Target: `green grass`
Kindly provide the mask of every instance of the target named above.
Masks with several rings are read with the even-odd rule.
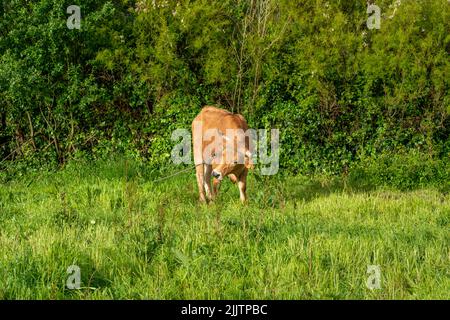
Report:
[[[356,299],[450,299],[449,250],[450,196],[433,187],[406,192],[380,188],[362,190],[337,179],[332,180],[303,177],[267,177],[262,180],[250,175],[248,190],[250,201],[247,206],[240,205],[238,189],[229,182],[224,183],[217,203],[207,206],[198,204],[194,174],[186,174],[163,183],[153,184],[149,179],[155,175],[140,166],[119,161],[101,164],[72,163],[63,170],[52,173],[30,173],[5,182],[0,188],[0,299]],[[78,290],[66,289],[67,269],[71,264],[81,267],[82,288]],[[379,265],[381,272],[381,290],[369,290],[366,286],[368,265]]]

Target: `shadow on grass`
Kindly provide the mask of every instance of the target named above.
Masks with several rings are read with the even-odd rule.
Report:
[[[442,185],[429,181],[415,185],[410,184],[405,186],[399,186],[395,184],[379,184],[371,183],[370,179],[364,179],[345,176],[323,177],[304,176],[290,177],[258,177],[255,175],[251,180],[249,188],[250,192],[250,197],[256,205],[262,208],[266,207],[273,208],[281,208],[288,202],[293,202],[295,207],[297,202],[307,202],[312,201],[318,198],[327,197],[332,194],[359,194],[371,192],[381,188],[387,188],[401,192],[408,192],[425,188],[434,188],[445,196],[449,191],[448,185]]]

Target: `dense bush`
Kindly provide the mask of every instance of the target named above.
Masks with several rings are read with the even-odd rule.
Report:
[[[382,185],[392,186],[401,190],[410,190],[414,188],[432,185],[444,192],[450,192],[450,168],[448,161],[437,159],[431,159],[425,155],[414,151],[408,153],[386,154],[372,158],[366,158],[356,163],[350,168],[348,176],[348,182],[353,185],[363,188],[372,188]]]
[[[68,1],[46,0],[33,1],[15,0],[2,2],[0,10],[0,161],[34,159],[34,163],[65,163],[70,156],[97,157],[119,152],[158,165],[166,163],[173,143],[169,138],[173,129],[188,126],[203,104],[215,104],[245,115],[253,128],[281,128],[281,166],[296,172],[345,172],[354,164],[386,154],[391,155],[414,150],[428,159],[447,162],[450,152],[450,100],[449,96],[450,4],[444,0],[376,1],[382,10],[381,29],[368,30],[367,25],[366,0],[313,1],[233,0],[218,1],[188,0],[173,1],[145,0],[79,1],[82,17],[81,30],[66,28]]]

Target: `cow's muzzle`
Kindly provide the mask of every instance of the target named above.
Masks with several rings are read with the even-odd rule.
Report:
[[[212,174],[213,177],[219,179],[220,179],[221,175],[221,174],[215,171],[213,171]]]

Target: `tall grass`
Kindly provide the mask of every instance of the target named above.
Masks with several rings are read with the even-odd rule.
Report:
[[[303,177],[268,178],[258,179],[250,174],[248,191],[250,200],[247,206],[240,205],[238,189],[228,181],[223,185],[218,202],[208,206],[198,204],[194,173],[186,174],[158,184],[152,183],[144,167],[128,161],[112,161],[104,164],[72,163],[63,170],[51,173],[37,172],[14,178],[0,187],[0,299],[277,299],[450,299],[449,248],[450,196],[433,187],[404,192],[385,187],[362,190],[344,181]],[[371,290],[366,287],[368,265],[379,265],[381,272],[381,289]],[[81,289],[69,290],[66,286],[69,265],[78,265],[81,271]]]

